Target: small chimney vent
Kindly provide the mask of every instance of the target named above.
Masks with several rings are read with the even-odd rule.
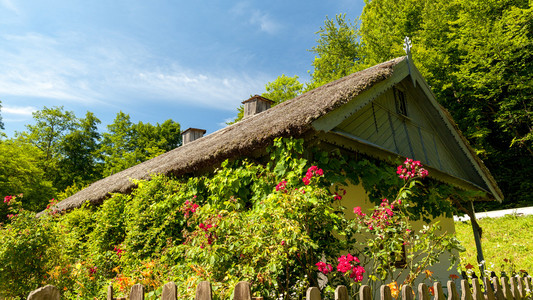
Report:
[[[259,113],[269,109],[275,102],[271,100],[258,95],[255,95],[249,99],[242,102],[243,105],[244,103],[244,110],[243,119],[248,117]]]
[[[193,128],[189,128],[182,132],[182,145],[184,145],[202,137],[206,132],[207,131],[203,129]]]

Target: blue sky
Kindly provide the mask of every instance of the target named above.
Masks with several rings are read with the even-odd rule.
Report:
[[[308,51],[316,44],[317,33],[327,16],[333,18],[336,14],[343,13],[352,20],[359,16],[364,5],[363,0],[247,1],[198,0],[194,1],[112,1],[0,0],[0,100],[2,104],[1,114],[8,136],[25,129],[24,125],[32,122],[31,113],[44,107],[61,106],[82,118],[88,110],[102,120],[100,130],[104,131],[106,125],[111,123],[119,110],[129,114],[134,122],[162,123],[169,118],[179,122],[184,130],[189,127],[204,128],[210,133],[223,127],[224,122],[234,117],[238,106],[251,95],[263,93],[265,84],[283,73],[289,76],[299,75],[301,81],[307,81],[314,54]]]

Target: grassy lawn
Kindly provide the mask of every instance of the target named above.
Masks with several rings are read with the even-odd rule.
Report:
[[[499,277],[501,270],[509,272],[510,268],[516,271],[521,270],[526,270],[531,275],[533,275],[533,216],[507,216],[499,218],[484,218],[477,221],[483,230],[483,235],[481,241],[487,269],[496,272]],[[469,263],[475,266],[477,265],[476,255],[476,251],[471,224],[468,222],[455,222],[457,237],[467,251],[460,254],[463,266]],[[510,260],[506,263],[504,259]],[[480,271],[475,271],[478,275]]]

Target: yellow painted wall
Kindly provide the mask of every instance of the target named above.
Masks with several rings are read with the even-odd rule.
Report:
[[[346,207],[346,218],[355,218],[355,214],[353,212],[353,207],[360,206],[364,212],[368,214],[369,210],[373,208],[376,204],[371,203],[362,185],[349,185],[341,188],[346,189],[346,193],[341,202],[342,206]],[[455,267],[448,271],[449,265],[450,265],[449,260],[450,255],[447,252],[440,256],[440,262],[434,265],[430,269],[430,271],[434,272],[433,277],[437,280],[445,283],[448,279],[450,274],[457,274]],[[447,218],[442,216],[433,220],[432,223],[437,222],[437,220],[442,228],[440,232],[446,232],[450,234],[455,234],[455,226],[452,218]],[[413,222],[413,230],[420,230],[426,223],[420,220],[420,221]],[[399,282],[404,280],[405,276],[399,277]],[[369,274],[365,274],[365,278]],[[425,277],[425,275],[421,278]]]

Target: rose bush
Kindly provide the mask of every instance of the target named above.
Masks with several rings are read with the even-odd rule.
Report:
[[[261,161],[244,160],[226,161],[212,173],[204,176],[181,178],[155,176],[149,181],[136,181],[137,187],[130,195],[114,194],[99,207],[83,207],[67,213],[54,211],[53,203],[45,215],[39,218],[21,211],[17,217],[2,225],[0,232],[0,267],[13,273],[0,272],[4,276],[24,279],[25,284],[12,280],[0,280],[0,290],[8,291],[6,297],[24,296],[36,287],[51,283],[58,286],[66,298],[91,298],[104,296],[107,285],[112,284],[118,293],[126,293],[135,282],[145,284],[150,296],[155,299],[164,283],[172,281],[177,282],[179,297],[194,297],[196,282],[209,279],[218,298],[230,297],[234,285],[241,280],[250,281],[256,294],[269,298],[290,298],[303,294],[307,287],[326,283],[326,294],[339,283],[354,287],[364,283],[375,283],[396,278],[398,269],[406,270],[411,281],[437,260],[440,252],[458,248],[454,241],[438,233],[435,225],[415,231],[409,224],[414,219],[452,213],[453,209],[446,196],[459,193],[453,188],[425,179],[422,186],[422,180],[427,174],[417,162],[409,161],[397,170],[393,165],[337,150],[326,151],[305,147],[301,139],[277,139],[269,150],[269,157]],[[371,199],[377,204],[374,210],[366,212],[356,207],[344,208],[341,204],[346,192],[343,185],[361,183]],[[346,213],[355,210],[356,219],[347,218]],[[20,251],[25,251],[26,257],[20,257]],[[35,266],[26,269],[25,264]]]

